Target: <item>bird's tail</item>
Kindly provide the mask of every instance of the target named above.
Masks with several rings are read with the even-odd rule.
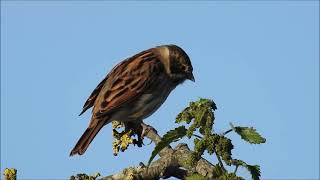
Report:
[[[78,141],[75,146],[70,153],[70,156],[77,154],[81,155],[84,154],[90,144],[94,138],[100,130],[105,124],[105,122],[103,121],[99,121],[98,123],[94,125],[90,125],[83,134]]]

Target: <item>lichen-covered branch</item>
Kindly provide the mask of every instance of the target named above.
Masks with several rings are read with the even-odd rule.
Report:
[[[4,174],[4,180],[16,180],[17,174],[17,170],[14,168],[5,168],[4,171],[3,176]]]
[[[165,179],[171,177],[175,177],[179,179],[182,179],[188,175],[196,173],[209,178],[219,177],[220,173],[215,171],[216,167],[206,160],[202,158],[197,162],[195,166],[191,166],[188,161],[192,156],[192,152],[186,144],[179,144],[173,149],[169,146],[161,150],[159,154],[160,158],[152,163],[149,167],[147,167],[141,163],[139,166],[126,168],[118,173],[101,178],[103,180],[125,180],[134,179],[134,180],[158,179],[162,178]],[[160,142],[161,138],[155,130],[150,130],[146,135],[146,137],[153,141],[156,144]]]
[[[209,99],[201,99],[195,102],[190,102],[189,106],[179,113],[175,122],[180,124],[186,123],[169,131],[161,138],[153,127],[141,123],[129,123],[113,122],[113,135],[115,139],[113,145],[114,154],[117,155],[120,151],[124,151],[128,148],[130,144],[137,145],[141,148],[143,138],[146,137],[153,141],[156,145],[149,159],[147,167],[142,163],[135,167],[129,167],[115,174],[100,178],[104,180],[135,180],[158,179],[165,179],[171,177],[175,177],[179,179],[197,179],[238,180],[244,180],[236,175],[236,170],[234,172],[228,172],[224,167],[225,165],[230,166],[235,166],[235,169],[241,166],[247,169],[250,173],[253,180],[259,180],[260,174],[260,166],[247,164],[244,160],[236,159],[232,158],[232,150],[234,147],[230,139],[224,136],[232,131],[238,134],[242,139],[251,144],[258,144],[265,143],[266,139],[261,136],[253,127],[234,126],[230,123],[231,129],[222,134],[215,133],[213,126],[215,122],[215,117],[214,112],[217,108],[215,103]],[[169,145],[173,142],[179,141],[183,137],[190,139],[193,137],[194,149],[190,150],[187,144],[179,144],[173,148]],[[202,157],[205,152],[211,155],[215,154],[217,158],[217,164],[213,164]],[[95,176],[88,176],[88,178],[77,178],[80,180],[92,180],[99,179]],[[152,161],[157,155],[161,156],[157,161]],[[124,131],[119,132],[115,129],[124,128]]]

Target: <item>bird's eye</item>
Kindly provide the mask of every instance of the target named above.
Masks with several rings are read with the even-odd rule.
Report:
[[[182,69],[185,73],[186,72],[188,71],[188,67],[184,65],[183,64]]]

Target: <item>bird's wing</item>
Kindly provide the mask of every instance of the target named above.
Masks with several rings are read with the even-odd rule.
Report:
[[[80,114],[79,115],[79,116],[83,114],[86,110],[92,107],[100,91],[105,83],[107,78],[109,77],[107,75],[98,85],[92,92],[88,99],[86,101]]]
[[[129,62],[127,61],[122,61],[122,62],[115,66],[111,71],[98,85],[92,92],[89,97],[86,101],[83,107],[82,111],[79,115],[79,116],[82,115],[85,111],[93,106],[95,101],[99,94],[102,88],[106,83],[107,79],[109,78],[110,74],[118,69],[119,66],[127,66],[125,65]]]
[[[120,64],[116,67],[110,72],[106,81],[101,89],[99,94],[94,103],[94,110],[93,108],[94,117],[97,118],[107,116],[111,112],[124,105],[136,99],[145,92],[151,87],[152,83],[156,83],[156,79],[163,70],[163,66],[159,59],[151,50],[147,50],[140,53],[126,60]]]

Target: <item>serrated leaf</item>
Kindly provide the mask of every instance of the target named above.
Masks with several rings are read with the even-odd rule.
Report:
[[[187,128],[186,130],[185,126],[181,126],[177,128],[176,128],[173,130],[168,131],[163,137],[159,143],[157,144],[152,153],[150,159],[149,157],[148,166],[149,166],[152,161],[155,157],[160,151],[171,143],[185,136],[187,132]]]
[[[234,131],[241,136],[241,138],[248,142],[252,144],[258,144],[265,143],[266,141],[266,139],[261,136],[253,127],[243,127],[237,126],[235,127],[230,123],[231,126]]]
[[[251,174],[253,180],[259,180],[260,178],[259,179],[260,175],[260,166],[256,165],[247,165],[247,168],[248,170]]]
[[[232,162],[233,165],[240,166],[246,166],[247,165],[244,161],[237,159],[233,159]]]
[[[214,145],[216,147],[214,147],[217,154],[217,155],[221,157],[227,165],[230,165],[230,161],[232,158],[232,152],[231,152],[234,147],[230,139],[227,138],[223,136],[218,136]]]
[[[194,117],[193,118],[192,114],[189,113],[191,113],[191,109],[192,108],[188,107],[186,108],[181,112],[177,115],[175,123],[180,123],[184,122],[188,124],[189,124]]]
[[[241,160],[235,159],[233,161],[232,159],[232,164],[238,166],[242,166],[246,168],[250,173],[252,177],[253,180],[259,180],[260,178],[260,166],[258,165],[250,165]]]

